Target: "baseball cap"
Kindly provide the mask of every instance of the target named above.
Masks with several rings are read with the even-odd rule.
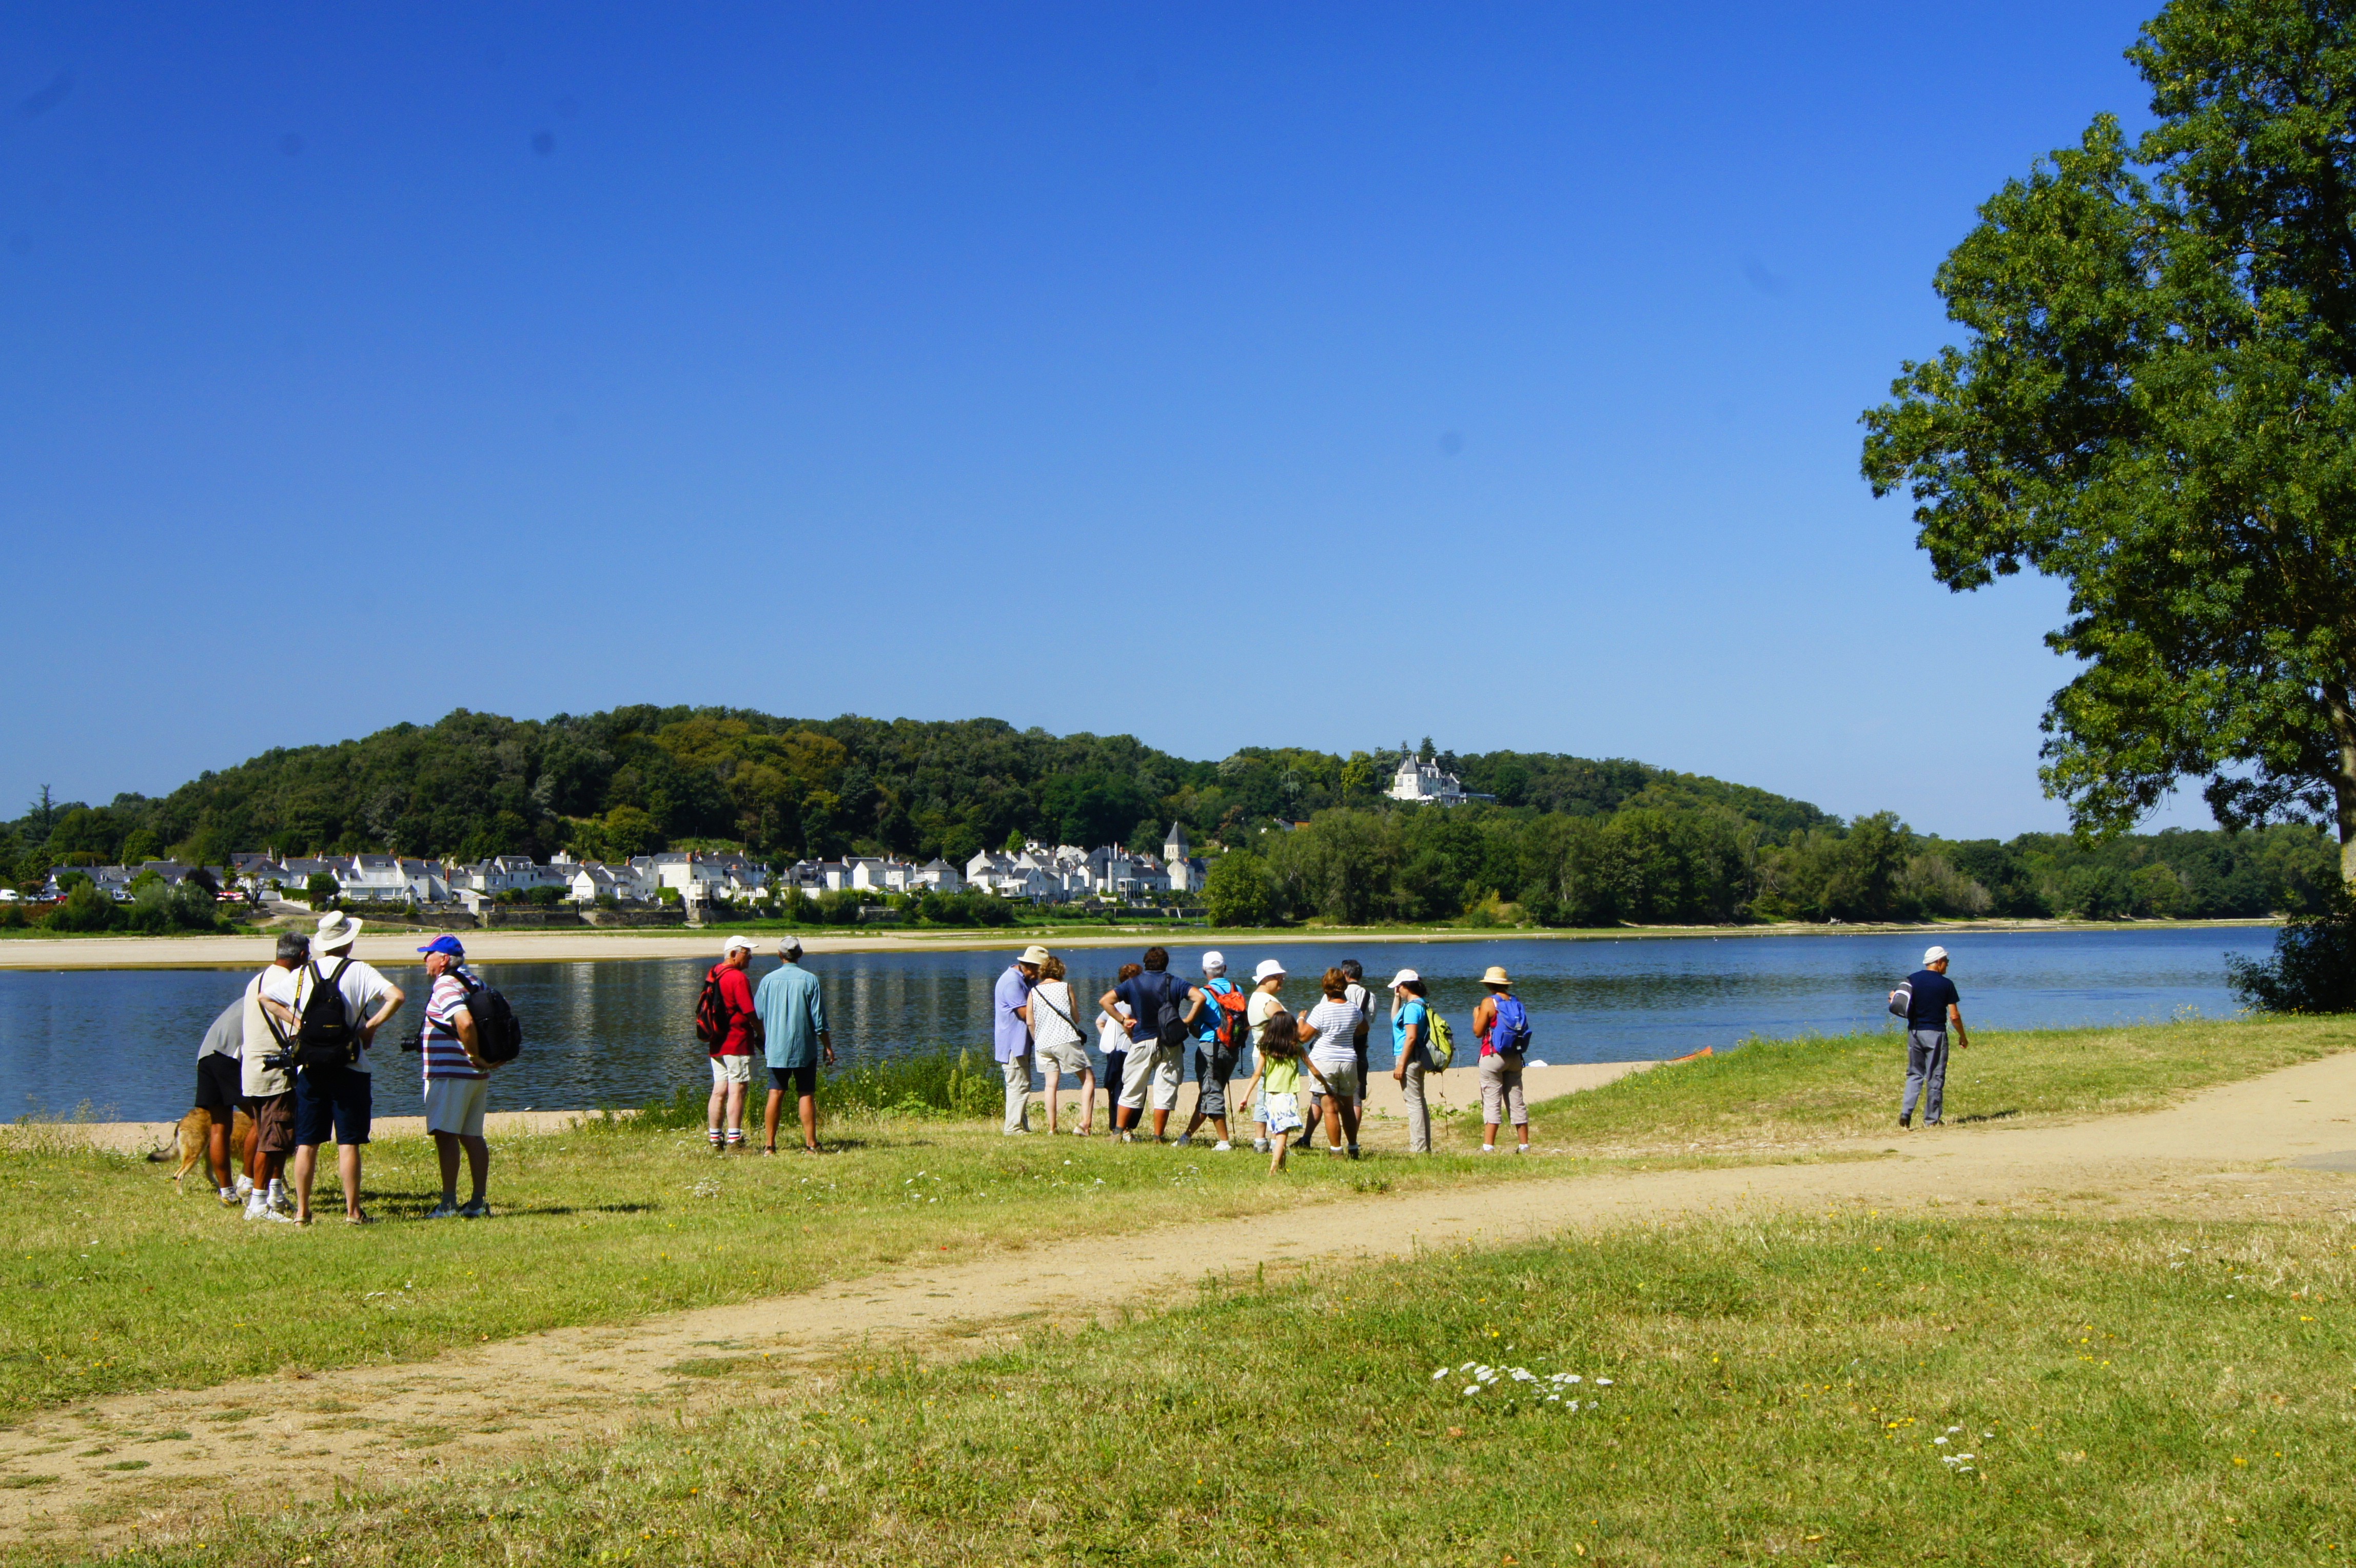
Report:
[[[730,935],[723,944],[723,951],[724,956],[740,950],[752,950],[755,944],[749,937],[740,933]]]
[[[1219,951],[1210,950],[1204,954],[1201,961],[1204,972],[1207,976],[1223,976],[1226,968],[1224,957]]]
[[[415,950],[422,954],[442,953],[460,958],[464,957],[465,950],[461,942],[454,935],[444,934],[436,938],[427,945]]]
[[[1926,950],[1922,961],[1925,965],[1948,959],[1949,955],[1944,946],[1934,945]]]
[[[1420,976],[1415,970],[1403,968],[1394,976],[1389,983],[1390,987],[1394,989],[1403,984],[1420,983]]]
[[[789,956],[800,954],[803,950],[798,937],[787,932],[780,938],[777,945],[780,954]]]
[[[1288,973],[1278,960],[1270,958],[1260,961],[1255,972],[1254,978],[1256,983],[1263,982],[1269,978],[1282,976]]]

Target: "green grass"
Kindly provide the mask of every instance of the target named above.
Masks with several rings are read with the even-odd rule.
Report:
[[[244,1559],[391,1565],[471,1562],[1554,1564],[1853,1563],[2276,1564],[2339,1562],[2356,1548],[2350,1232],[2340,1224],[1901,1219],[1851,1213],[1765,1223],[1713,1222],[1419,1260],[1273,1287],[1214,1281],[1170,1314],[942,1367],[891,1356],[840,1365],[830,1378],[727,1366],[745,1397],[712,1417],[650,1422],[624,1438],[505,1469],[350,1494],[314,1510],[241,1520],[235,1538],[149,1536],[130,1561],[175,1564]]]
[[[1751,1043],[1723,1055],[1667,1066],[1532,1109],[1546,1139],[1590,1152],[1728,1151],[1879,1134],[1892,1130],[1905,1071],[1905,1040],[1897,1032]],[[1971,1047],[1951,1051],[1944,1113],[1950,1124],[2074,1118],[2153,1110],[2215,1084],[2246,1079],[2356,1046],[2356,1017],[2207,1020],[2109,1029],[1973,1034]]]
[[[434,1354],[459,1343],[791,1293],[919,1258],[946,1262],[991,1245],[1136,1230],[1166,1220],[1267,1214],[1335,1192],[1580,1175],[1614,1159],[1707,1164],[1772,1156],[1851,1127],[1882,1131],[1897,1082],[1892,1041],[1868,1039],[1753,1046],[1726,1058],[1668,1068],[1536,1109],[1538,1142],[1590,1159],[1473,1161],[1476,1114],[1440,1122],[1440,1158],[1382,1155],[1354,1165],[1307,1157],[1274,1181],[1253,1155],[1118,1146],[1104,1139],[1001,1140],[987,1123],[872,1116],[829,1126],[848,1146],[823,1158],[712,1155],[700,1133],[606,1126],[496,1140],[490,1223],[421,1222],[439,1193],[430,1144],[390,1140],[369,1149],[367,1201],[382,1224],[359,1231],[340,1225],[334,1179],[323,1170],[322,1223],[307,1230],[245,1223],[198,1187],[178,1194],[155,1165],[72,1146],[70,1131],[18,1128],[0,1151],[0,1414],[48,1408],[97,1394]],[[1992,1037],[1958,1069],[1952,1089],[1959,1118],[1981,1105],[2051,1116],[2127,1108],[2339,1048],[2356,1026],[2329,1019]],[[869,1085],[880,1104],[951,1089],[948,1077],[916,1068]]]

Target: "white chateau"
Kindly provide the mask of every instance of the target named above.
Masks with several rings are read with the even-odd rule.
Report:
[[[1457,776],[1441,770],[1435,763],[1424,761],[1412,753],[1402,758],[1387,797],[1399,801],[1440,805],[1452,805],[1494,799],[1491,796],[1466,792]]]

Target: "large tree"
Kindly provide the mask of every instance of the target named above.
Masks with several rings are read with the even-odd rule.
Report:
[[[2178,0],[2146,26],[2129,57],[2151,88],[2155,126],[2131,144],[2110,116],[1991,198],[1935,281],[1966,342],[1903,370],[1890,403],[1868,412],[1863,468],[1878,495],[1905,487],[1938,580],[1961,592],[2028,566],[2068,582],[2071,617],[2047,641],[2083,665],[2049,706],[2043,779],[2084,830],[2118,830],[2151,810],[2179,779],[2200,778],[2218,820],[2229,828],[2282,817],[2337,823],[2343,875],[2356,877],[2356,5],[2341,0]]]

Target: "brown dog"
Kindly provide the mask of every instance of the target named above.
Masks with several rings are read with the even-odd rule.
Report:
[[[179,1165],[170,1179],[178,1183],[187,1172],[205,1160],[214,1116],[202,1107],[191,1109],[176,1126]],[[253,1126],[252,1117],[242,1108],[236,1110],[230,1131],[230,1162],[233,1170],[243,1164],[239,1155]],[[149,1153],[147,1158],[155,1163],[170,1157],[168,1144]]]

